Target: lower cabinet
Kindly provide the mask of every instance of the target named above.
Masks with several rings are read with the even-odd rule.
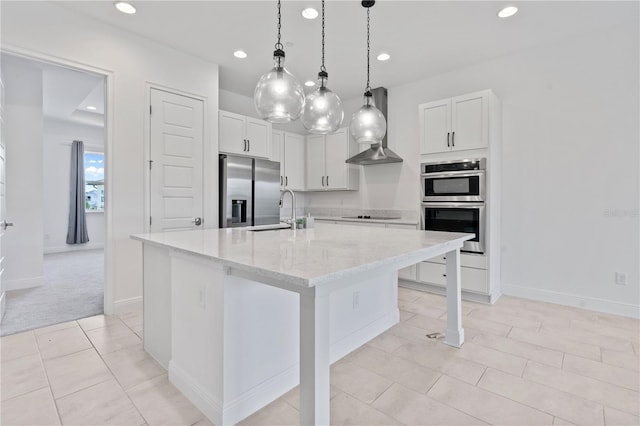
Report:
[[[464,290],[482,293],[488,293],[487,270],[467,267],[461,267],[461,288]],[[418,281],[441,286],[446,286],[446,264],[427,262],[421,262],[418,267]]]

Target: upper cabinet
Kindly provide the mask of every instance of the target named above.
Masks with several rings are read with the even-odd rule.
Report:
[[[269,158],[271,153],[271,137],[272,129],[271,124],[266,121],[229,112],[220,110],[219,113],[219,152],[247,156],[265,158]]]
[[[280,162],[280,190],[289,189],[299,191],[305,190],[305,177],[304,173],[305,157],[305,137],[297,134],[276,130],[272,131],[272,140],[270,160],[276,162]]]
[[[284,160],[281,164],[281,171],[284,167],[284,188],[296,191],[305,191],[305,161],[306,145],[304,136],[288,132],[284,132],[283,144],[284,150]]]
[[[335,133],[326,135],[307,135],[306,176],[308,190],[312,191],[333,190],[359,190],[359,170],[356,166],[345,163],[348,158],[357,153],[357,144],[352,141],[347,128],[340,128]]]
[[[420,131],[420,154],[427,154],[487,148],[489,139],[490,109],[490,103],[493,96],[490,89],[456,97],[440,100],[419,105]]]

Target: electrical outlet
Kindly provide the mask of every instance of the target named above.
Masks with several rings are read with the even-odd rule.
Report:
[[[206,308],[206,288],[204,287],[200,289],[199,294],[199,304],[202,309]]]
[[[353,309],[355,309],[359,307],[359,292],[354,292],[353,295]]]
[[[627,284],[627,273],[621,272],[616,272],[615,275],[615,284],[623,286],[626,286]]]

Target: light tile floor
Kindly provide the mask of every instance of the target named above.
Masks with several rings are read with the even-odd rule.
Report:
[[[484,424],[507,425],[639,425],[640,321],[579,309],[503,296],[494,307],[463,301],[466,342],[462,349],[454,349],[427,338],[425,334],[444,331],[446,316],[443,297],[400,288],[401,323],[336,363],[331,367],[331,423],[359,425],[461,425]],[[136,312],[116,317],[96,316],[1,338],[1,421],[3,425],[212,425],[168,382],[166,371],[142,350],[142,315]],[[298,425],[299,394],[297,387],[244,421],[243,425]]]

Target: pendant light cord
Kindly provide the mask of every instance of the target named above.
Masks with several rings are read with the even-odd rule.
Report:
[[[276,50],[282,50],[283,46],[281,42],[281,2],[282,1],[278,0],[277,5],[277,11],[278,9],[277,18],[278,21],[277,26],[277,42],[275,45]]]
[[[371,91],[370,82],[370,7],[367,7],[367,78],[366,91],[367,93]]]
[[[322,51],[322,61],[321,68],[320,66],[321,71],[326,72],[325,63],[325,2],[326,1],[322,0]]]

